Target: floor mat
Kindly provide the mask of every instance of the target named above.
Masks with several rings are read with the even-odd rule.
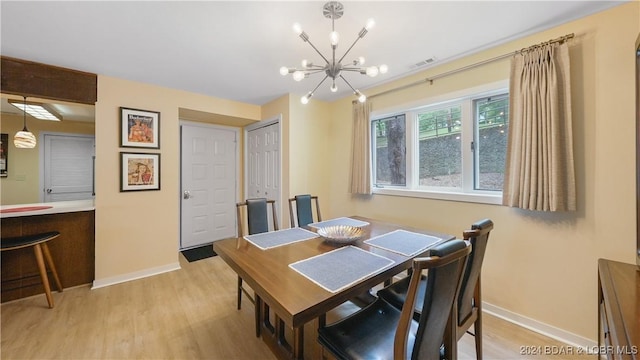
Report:
[[[203,246],[186,250],[181,251],[184,256],[189,262],[193,262],[199,260],[215,256],[218,255],[214,252],[212,244],[208,244]]]

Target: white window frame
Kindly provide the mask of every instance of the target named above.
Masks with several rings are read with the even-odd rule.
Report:
[[[375,186],[375,152],[373,148],[376,139],[372,138],[372,145],[369,150],[371,154],[371,180],[373,185],[373,194],[380,195],[401,196],[489,204],[502,204],[502,191],[474,190],[474,179],[473,154],[470,147],[471,142],[474,141],[475,121],[473,114],[473,99],[502,94],[509,91],[508,86],[508,79],[495,82],[433,97],[421,99],[413,102],[374,111],[370,115],[370,122],[402,113],[406,113],[406,186],[389,186],[379,187]],[[444,106],[462,101],[462,118],[474,120],[462,122],[461,140],[463,179],[462,189],[456,188],[418,186],[419,163],[414,160],[418,153],[417,113],[423,112],[425,108],[440,105]]]

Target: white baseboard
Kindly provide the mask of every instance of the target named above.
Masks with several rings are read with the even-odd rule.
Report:
[[[179,262],[166,265],[135,272],[121,275],[98,280],[94,280],[93,285],[91,288],[92,290],[121,283],[139,279],[156,275],[172,271],[181,269]]]
[[[483,302],[483,311],[490,314],[525,328],[556,340],[571,346],[586,349],[593,349],[597,348],[597,341],[592,340],[556,327],[540,322],[536,320],[510,311],[488,303]]]

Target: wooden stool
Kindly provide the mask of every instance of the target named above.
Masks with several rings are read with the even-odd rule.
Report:
[[[50,308],[54,308],[54,301],[51,293],[50,286],[47,274],[47,270],[43,258],[43,254],[52,273],[59,293],[63,291],[63,289],[54,264],[46,242],[60,236],[59,232],[55,231],[51,232],[23,236],[6,238],[2,238],[0,244],[0,250],[1,252],[28,247],[33,247],[37,263],[44,288],[49,307]]]

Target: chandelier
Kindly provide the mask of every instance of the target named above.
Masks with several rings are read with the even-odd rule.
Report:
[[[329,78],[331,78],[332,83],[330,90],[335,93],[338,89],[336,83],[337,78],[342,79],[358,98],[360,102],[366,102],[366,96],[352,86],[343,76],[342,72],[355,72],[372,77],[386,73],[389,68],[385,65],[364,67],[365,60],[363,57],[359,57],[351,62],[343,64],[342,62],[357,42],[366,35],[375,23],[373,19],[369,19],[366,24],[360,31],[356,39],[340,58],[336,61],[336,51],[339,41],[339,34],[335,30],[334,22],[342,16],[344,12],[343,5],[339,2],[335,1],[327,2],[323,7],[323,15],[327,18],[331,19],[332,25],[332,30],[329,37],[332,53],[329,59],[322,54],[311,42],[309,36],[304,32],[299,24],[294,24],[293,29],[303,41],[307,43],[321,56],[324,61],[324,65],[318,65],[306,60],[302,60],[301,68],[291,67],[280,67],[280,74],[284,76],[290,73],[295,81],[300,81],[316,73],[325,73],[324,78],[318,83],[316,87],[305,95],[301,97],[301,102],[306,105],[317,89]]]

